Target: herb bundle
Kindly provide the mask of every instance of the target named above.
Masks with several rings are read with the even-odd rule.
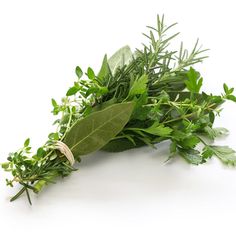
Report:
[[[8,161],[2,164],[5,171],[11,172],[12,178],[6,180],[8,186],[12,187],[16,183],[23,185],[21,189],[10,201],[17,199],[24,191],[30,203],[30,192],[39,193],[46,184],[55,183],[57,177],[66,177],[73,171],[77,170],[73,165],[75,157],[76,162],[80,162],[82,156],[98,150],[117,152],[148,145],[152,147],[156,144],[166,140],[170,141],[170,152],[168,160],[172,158],[177,154],[190,163],[196,165],[204,163],[213,156],[217,157],[226,165],[236,165],[236,152],[227,146],[216,146],[211,143],[217,137],[229,133],[225,128],[213,128],[215,117],[221,113],[221,106],[227,99],[236,102],[236,98],[233,94],[233,88],[223,85],[224,92],[220,95],[207,94],[201,91],[203,80],[199,72],[194,69],[193,65],[203,61],[207,50],[201,49],[197,41],[190,53],[181,45],[179,51],[169,50],[170,43],[179,33],[168,35],[174,24],[167,26],[164,21],[164,16],[158,17],[156,27],[149,27],[149,34],[143,34],[150,40],[148,45],[143,44],[142,49],[136,49],[134,53],[126,46],[117,51],[109,60],[105,54],[100,71],[96,74],[90,66],[84,76],[80,67],[76,67],[77,80],[68,90],[60,103],[52,99],[53,113],[57,118],[54,123],[57,127],[55,133],[50,133],[45,144],[38,148],[37,152],[32,154],[29,139],[25,141],[23,147],[17,151],[9,154]]]

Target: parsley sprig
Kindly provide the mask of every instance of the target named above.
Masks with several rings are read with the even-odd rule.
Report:
[[[67,176],[77,169],[71,165],[65,156],[55,149],[56,141],[62,141],[70,148],[77,162],[81,161],[80,157],[94,151],[101,149],[105,151],[116,152],[148,145],[155,148],[155,144],[167,140],[170,144],[170,153],[167,161],[179,155],[188,162],[196,165],[204,163],[213,156],[217,157],[225,164],[236,166],[236,158],[235,151],[226,146],[216,146],[211,143],[217,137],[229,133],[225,128],[214,128],[215,117],[219,115],[222,110],[221,106],[227,99],[236,102],[236,98],[233,94],[234,89],[229,87],[224,83],[223,87],[224,91],[221,95],[208,94],[201,91],[203,80],[202,75],[192,67],[197,63],[201,63],[207,56],[206,49],[200,48],[198,39],[191,52],[184,48],[182,42],[178,51],[170,50],[170,43],[179,33],[169,34],[176,24],[166,25],[163,17],[157,16],[156,27],[148,27],[150,33],[144,34],[149,43],[143,45],[141,49],[136,49],[134,53],[126,46],[117,51],[110,59],[105,55],[99,72],[95,73],[90,66],[84,74],[80,67],[76,67],[75,71],[77,78],[73,85],[68,89],[61,102],[52,99],[53,113],[57,118],[54,123],[57,127],[55,133],[50,133],[45,144],[38,148],[37,153],[31,153],[30,140],[26,140],[22,148],[15,152],[9,154],[8,161],[2,164],[3,169],[12,173],[12,178],[6,180],[8,186],[12,187],[16,183],[22,185],[22,189],[10,200],[13,201],[25,192],[30,203],[30,190],[38,194],[44,186],[51,183],[55,183],[57,177],[63,177]]]

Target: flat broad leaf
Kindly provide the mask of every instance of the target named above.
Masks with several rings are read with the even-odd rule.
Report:
[[[145,75],[143,75],[139,78],[133,81],[133,85],[132,83],[129,93],[129,97],[136,96],[134,95],[139,95],[144,93],[147,92],[147,88],[148,76],[144,74]]]
[[[208,159],[211,158],[214,154],[214,153],[211,147],[207,146],[205,146],[202,151],[202,156],[204,159]]]
[[[125,46],[121,48],[109,58],[108,63],[112,73],[113,75],[116,69],[125,65],[129,63],[132,59],[132,52],[129,46]]]
[[[209,146],[212,151],[214,154],[215,155],[225,164],[231,165],[234,166],[236,165],[236,152],[231,148],[227,146]]]
[[[144,142],[139,139],[135,138],[135,144],[128,139],[126,138],[122,138],[118,139],[112,140],[105,145],[101,150],[109,152],[120,152],[135,148],[137,148],[147,145]]]
[[[178,148],[179,154],[188,162],[195,165],[201,164],[205,161],[198,151],[194,149],[186,149]]]
[[[193,135],[189,135],[191,136],[188,136],[181,141],[177,143],[181,145],[181,147],[188,149],[189,148],[194,148],[200,141],[198,137]]]
[[[39,149],[38,147],[37,153],[37,157],[41,158],[46,155],[46,154],[45,150],[41,147]]]
[[[73,125],[67,134],[64,140],[65,144],[70,148],[74,156],[85,155],[100,149],[121,131],[126,124],[128,122],[133,110],[134,104],[133,102],[128,102],[126,103],[114,104],[100,111],[94,112],[88,116],[81,120],[80,120]]]
[[[171,128],[167,127],[166,127],[163,125],[158,124],[158,122],[155,122],[153,125],[145,129],[142,129],[142,131],[155,135],[163,137],[167,137],[171,135],[169,134],[171,134],[173,130]]]
[[[107,55],[105,55],[103,59],[102,65],[99,72],[97,76],[100,80],[103,80],[109,73],[110,69],[108,64]]]
[[[169,162],[175,155],[177,150],[177,145],[175,141],[173,141],[170,143],[169,150],[170,152],[169,157],[163,162],[165,163]]]
[[[210,139],[213,139],[217,137],[226,135],[230,132],[227,129],[222,127],[214,128],[207,126],[204,129],[204,130]]]
[[[199,72],[198,72],[191,67],[190,67],[189,71],[187,73],[188,80],[185,81],[186,86],[189,91],[195,93],[199,93],[200,89],[202,85],[203,80],[200,76]]]
[[[134,111],[133,111],[131,119],[145,120],[147,117],[151,109],[151,107],[144,107],[143,105],[147,104],[148,98],[147,94],[145,93],[142,94],[138,97],[134,97],[133,101],[135,101],[135,104]]]

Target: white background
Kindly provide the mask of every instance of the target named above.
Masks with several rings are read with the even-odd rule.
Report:
[[[34,1],[0,0],[0,132],[0,162],[4,162],[8,153],[19,148],[27,137],[31,138],[34,149],[43,143],[49,132],[53,131],[50,99],[62,97],[75,78],[74,69],[77,64],[85,70],[89,65],[97,71],[105,52],[111,54],[123,45],[128,44],[134,49],[140,46],[144,39],[140,32],[145,32],[145,25],[155,25],[157,14],[165,14],[167,23],[180,22],[176,29],[182,33],[176,41],[177,46],[182,39],[187,47],[192,46],[198,36],[205,47],[210,48],[210,58],[198,66],[205,79],[204,90],[221,94],[223,81],[236,88],[235,59],[236,49],[235,6],[231,0],[219,1],[167,1],[150,0],[140,1],[96,1],[46,0]],[[168,153],[168,145],[160,145],[157,150],[145,148],[114,154],[100,152],[84,158],[79,171],[62,181],[45,189],[39,196],[33,197],[33,207],[29,206],[25,197],[9,204],[9,198],[17,189],[5,188],[6,173],[0,172],[0,235],[83,235],[183,235],[235,235],[236,200],[236,169],[224,167],[215,159],[202,166],[191,166],[179,159],[167,165],[162,164]],[[228,102],[221,117],[216,121],[216,126],[224,126],[232,131],[230,136],[217,142],[227,144],[236,149],[235,104]]]

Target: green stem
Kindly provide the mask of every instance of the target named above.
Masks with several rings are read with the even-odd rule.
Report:
[[[72,112],[70,108],[70,114],[69,119],[66,130],[61,139],[60,138],[61,142],[65,137],[70,128],[72,117]]]
[[[52,183],[54,179],[59,175],[57,174],[59,173],[55,172],[53,173],[51,174],[53,175],[48,176],[45,180],[43,179],[36,182],[36,184],[34,184],[34,191],[37,195],[48,183]]]
[[[26,189],[26,187],[23,187],[19,192],[10,199],[10,203],[11,202],[15,200],[21,196],[24,192]]]
[[[180,117],[169,120],[162,122],[162,124],[165,124],[176,121],[190,117],[198,112],[196,111],[197,112],[192,112],[192,113],[181,116]],[[213,102],[212,104],[205,108],[205,110],[207,110],[211,108],[211,107],[215,105]]]

